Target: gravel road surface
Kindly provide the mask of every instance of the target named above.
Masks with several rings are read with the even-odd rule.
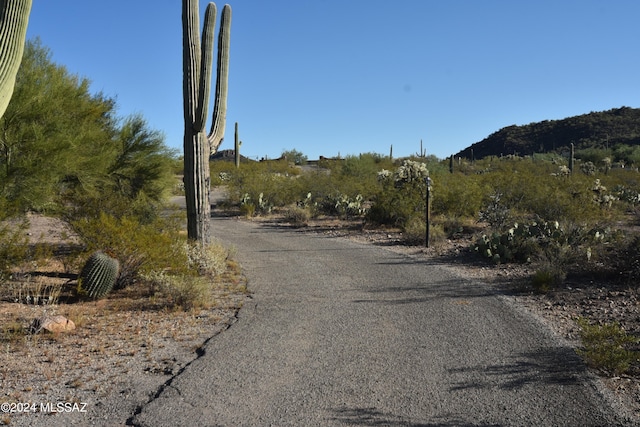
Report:
[[[607,426],[626,425],[573,352],[524,311],[486,285],[461,278],[450,269],[429,262],[419,261],[375,246],[228,218],[217,218],[211,222],[214,237],[236,247],[254,297],[240,312],[238,322],[208,342],[202,355],[177,376],[131,419],[138,426],[478,426]]]

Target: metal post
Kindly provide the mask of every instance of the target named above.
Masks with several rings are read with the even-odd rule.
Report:
[[[427,248],[431,247],[430,246],[430,196],[432,181],[430,177],[425,177],[426,189],[426,239],[425,243]]]

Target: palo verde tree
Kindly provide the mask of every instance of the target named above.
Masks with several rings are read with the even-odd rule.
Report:
[[[16,77],[23,54],[29,16],[32,4],[32,0],[0,0],[0,117],[3,115],[9,103],[14,89]]]
[[[222,141],[225,129],[231,16],[231,7],[225,4],[222,13],[218,42],[217,72],[214,105],[211,129],[208,135],[205,130],[210,91],[213,57],[213,44],[216,15],[217,11],[215,3],[209,3],[206,9],[202,37],[200,42],[199,0],[183,0],[182,18],[183,30],[183,97],[185,128],[184,139],[184,178],[187,214],[188,237],[204,244],[208,239],[208,233],[210,213],[210,203],[209,199],[210,181],[209,160],[211,153],[216,152]]]
[[[27,40],[11,101],[0,121],[0,211],[5,207],[16,213],[28,211],[45,211],[53,213],[85,216],[122,209],[152,212],[164,199],[174,184],[172,169],[176,154],[164,145],[164,134],[149,128],[142,115],[135,115],[121,119],[116,116],[116,102],[100,93],[91,94],[89,80],[70,73],[67,68],[52,61],[50,51],[37,40]]]
[[[12,99],[0,121],[0,196],[18,206],[21,211],[50,209],[58,204],[61,196],[80,191],[85,192],[96,191],[106,179],[107,169],[116,155],[118,147],[114,140],[117,134],[117,122],[115,116],[115,101],[100,94],[90,94],[90,81],[72,74],[63,66],[57,65],[52,61],[50,51],[36,40],[26,42],[24,55],[17,77]]]

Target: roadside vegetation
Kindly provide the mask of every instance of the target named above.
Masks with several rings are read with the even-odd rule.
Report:
[[[245,163],[239,169],[227,162],[211,162],[213,185],[226,186],[228,198],[224,203],[226,209],[247,217],[270,216],[299,227],[329,218],[339,218],[359,227],[393,229],[401,231],[405,245],[424,245],[426,221],[426,176],[432,180],[430,211],[431,243],[436,252],[443,252],[453,242],[465,245],[477,258],[489,265],[517,264],[526,266],[533,272],[522,288],[523,292],[546,293],[563,288],[567,281],[591,281],[595,286],[636,288],[640,275],[640,235],[637,230],[640,217],[640,173],[633,167],[614,167],[606,160],[598,160],[593,156],[575,157],[573,173],[569,168],[569,158],[556,154],[492,157],[474,161],[455,159],[441,160],[431,156],[394,159],[373,152],[339,159],[325,159],[303,168],[285,160]],[[589,342],[583,353],[600,366],[609,366],[605,359],[627,357],[626,363],[614,363],[616,373],[638,371],[638,343],[632,336],[640,336],[640,330],[632,330],[629,339],[614,340],[622,352],[611,352]],[[584,337],[595,337],[596,341],[621,332],[610,324],[593,324],[584,318],[580,324]],[[614,147],[615,152],[634,151],[623,147]]]
[[[225,304],[230,293],[246,293],[239,266],[233,259],[233,251],[216,243],[204,248],[189,242],[185,231],[185,215],[170,205],[170,196],[180,192],[182,161],[173,150],[166,147],[163,134],[150,128],[141,115],[118,117],[116,101],[101,93],[91,94],[88,80],[72,74],[65,67],[52,63],[50,51],[37,40],[27,42],[13,97],[0,123],[0,302],[51,307],[84,305],[89,316],[95,299],[106,298],[115,310],[129,310],[128,298],[133,293],[149,303],[144,308],[179,313],[188,313]],[[32,235],[29,221],[37,216],[55,219],[57,237]],[[0,328],[0,342],[16,342],[16,336],[29,337],[31,319],[23,319],[20,328],[13,326]],[[101,273],[82,275],[92,254],[101,253],[96,262],[106,263],[95,267]],[[47,314],[69,310],[44,308]],[[71,320],[81,324],[83,320],[77,315]]]

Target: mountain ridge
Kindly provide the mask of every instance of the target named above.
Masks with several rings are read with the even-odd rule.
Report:
[[[572,142],[576,149],[597,148],[610,148],[618,144],[635,145],[640,145],[640,109],[624,106],[600,112],[592,112],[557,120],[547,120],[521,125],[513,125],[505,127],[493,133],[484,139],[455,154],[455,156],[471,159],[479,159],[490,156],[515,155],[523,156],[538,153],[560,152],[569,147]]]

